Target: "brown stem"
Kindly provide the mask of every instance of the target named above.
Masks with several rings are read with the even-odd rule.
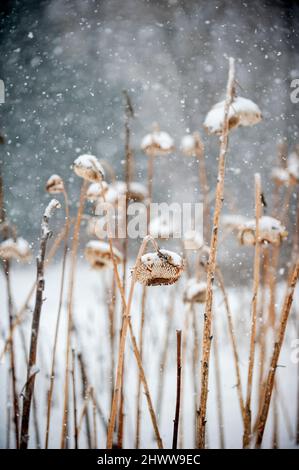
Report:
[[[177,449],[178,428],[179,428],[180,406],[181,383],[181,330],[177,330],[177,375],[176,398],[176,405],[174,423],[173,434],[172,449]]]
[[[65,233],[63,253],[62,269],[60,285],[60,292],[59,297],[57,318],[56,322],[54,338],[54,344],[52,353],[52,357],[50,377],[50,383],[48,392],[47,403],[47,415],[45,439],[45,449],[48,449],[51,415],[51,411],[53,391],[54,389],[55,375],[56,355],[58,338],[60,322],[64,289],[65,272],[67,255],[68,245],[68,240],[70,224],[69,213],[69,206],[67,194],[64,189],[65,211],[66,220],[65,227]]]
[[[74,425],[74,433],[75,449],[78,449],[78,435],[77,414],[77,402],[76,387],[75,366],[75,352],[73,348],[72,351],[72,371],[71,369],[72,379],[73,399],[73,405]]]
[[[141,416],[141,378],[139,373],[138,380],[137,396],[136,401],[137,405],[136,422],[136,435],[135,448],[139,450],[140,442],[140,438]],[[142,362],[143,360],[143,343],[145,315],[146,294],[147,290],[144,286],[142,290],[141,311],[141,317],[139,335],[139,350]]]
[[[117,371],[116,374],[116,380],[113,397],[110,416],[108,425],[107,438],[107,448],[111,449],[113,445],[113,436],[119,399],[120,395],[123,364],[127,331],[130,324],[130,319],[129,317],[131,309],[136,278],[137,268],[140,262],[140,259],[149,241],[153,243],[156,250],[158,247],[153,239],[149,236],[144,238],[144,239],[139,250],[136,261],[132,277],[129,295],[127,304],[125,299],[124,294],[119,277],[116,277],[118,287],[121,293],[122,301],[125,306],[123,317],[123,323],[119,347]],[[145,378],[137,345],[133,346],[135,355],[139,368],[147,388],[146,378]],[[159,445],[160,436],[157,433],[157,440]],[[132,340],[132,333],[131,338]]]
[[[257,318],[258,292],[260,273],[260,249],[261,251],[259,232],[259,222],[261,215],[261,184],[260,175],[256,173],[255,178],[255,221],[256,225],[255,232],[255,244],[254,267],[253,294],[252,302],[251,325],[250,347],[248,365],[247,387],[246,391],[245,412],[243,443],[243,448],[249,447],[252,426],[251,421],[251,405],[252,385],[255,355],[256,324]]]
[[[36,285],[36,280],[30,290],[21,308],[19,309],[14,318],[11,330],[8,337],[5,342],[5,344],[0,356],[0,363],[4,356],[7,351],[11,341],[13,333],[16,327],[21,324],[24,318],[24,314],[28,308],[28,304],[32,296],[35,291]],[[61,242],[65,236],[65,226],[60,233],[56,238],[52,246],[49,251],[47,258],[45,260],[44,266],[46,268],[55,255],[58,248]]]
[[[226,291],[224,286],[224,282],[222,274],[219,267],[217,267],[216,273],[219,286],[222,292],[226,313],[228,322],[228,326],[229,334],[232,345],[234,361],[235,370],[237,382],[236,384],[239,402],[241,414],[244,422],[244,404],[242,390],[241,376],[240,369],[239,360],[239,356],[237,348],[237,343],[234,328],[231,310]]]
[[[218,229],[223,201],[226,153],[228,148],[228,116],[229,108],[232,102],[234,94],[235,75],[234,58],[229,58],[229,72],[223,122],[223,130],[220,142],[220,148],[215,206],[213,221],[213,226],[207,276],[207,294],[204,318],[201,371],[200,378],[201,385],[200,404],[198,416],[197,431],[197,448],[205,448],[206,411],[207,407],[208,389],[209,367],[211,344],[212,315],[213,295],[213,285],[215,276],[218,239]]]
[[[258,422],[258,427],[255,447],[260,449],[262,442],[266,423],[268,415],[269,409],[273,388],[276,370],[281,349],[283,342],[288,319],[292,303],[295,288],[299,275],[299,262],[298,260],[291,274],[288,284],[287,292],[283,304],[279,328],[274,346],[270,367],[267,378],[265,389],[265,393],[262,407]]]
[[[49,204],[44,213],[41,228],[41,236],[39,253],[37,257],[37,281],[36,298],[32,321],[30,349],[27,373],[27,381],[25,387],[22,418],[21,433],[20,448],[25,450],[28,446],[29,436],[28,432],[32,397],[34,392],[35,379],[37,371],[35,369],[36,365],[37,347],[40,319],[43,301],[43,295],[45,283],[44,278],[44,267],[47,242],[51,233],[49,227],[49,220],[54,210],[60,207],[60,204],[54,198]]]

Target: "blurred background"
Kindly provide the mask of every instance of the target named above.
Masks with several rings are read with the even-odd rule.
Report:
[[[19,1],[1,1],[0,32],[1,66],[0,77],[5,82],[5,104],[0,105],[0,130],[6,140],[0,149],[8,218],[17,225],[19,233],[35,244],[39,233],[40,218],[48,198],[44,191],[45,182],[52,173],[58,173],[66,180],[74,209],[78,199],[79,180],[69,168],[78,154],[89,152],[111,162],[120,180],[124,178],[124,106],[122,90],[126,89],[130,95],[136,115],[132,125],[132,139],[135,163],[135,180],[146,181],[146,157],[140,150],[140,141],[155,121],[172,136],[178,149],[181,137],[189,131],[197,130],[203,135],[206,148],[206,162],[210,186],[215,187],[217,170],[218,138],[206,136],[202,126],[206,114],[213,104],[223,98],[227,79],[227,55],[235,56],[237,68],[238,93],[255,101],[262,110],[264,119],[259,125],[231,133],[228,160],[224,211],[252,216],[254,205],[253,178],[256,171],[261,171],[266,201],[272,191],[270,171],[277,161],[277,141],[286,140],[290,151],[298,141],[298,126],[299,106],[290,101],[291,81],[299,76],[299,49],[297,24],[299,12],[299,2],[271,1],[238,2],[230,0],[186,0],[121,0],[79,0]],[[171,201],[188,202],[198,200],[197,162],[184,156],[178,150],[171,155],[157,159],[155,171],[154,202]],[[230,267],[246,259],[249,251],[236,249],[229,255]],[[296,192],[291,202],[294,220]],[[224,263],[228,252],[223,249],[220,254]]]

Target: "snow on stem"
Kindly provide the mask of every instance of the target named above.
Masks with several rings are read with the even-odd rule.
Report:
[[[23,406],[22,420],[21,429],[20,448],[25,450],[28,446],[29,436],[29,425],[31,405],[34,389],[35,379],[37,371],[36,366],[37,346],[40,320],[43,301],[43,294],[45,285],[44,276],[44,270],[46,249],[48,240],[51,234],[49,227],[49,221],[55,209],[60,208],[60,203],[56,200],[52,198],[44,213],[41,225],[41,234],[40,247],[37,259],[37,272],[36,295],[35,305],[33,315],[31,331],[31,337],[29,357],[27,373],[27,381],[25,387]]]

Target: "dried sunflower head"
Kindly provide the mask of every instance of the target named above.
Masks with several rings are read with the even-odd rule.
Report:
[[[228,117],[228,123],[229,131],[240,126],[251,126],[261,121],[262,115],[258,106],[251,100],[241,97],[235,97],[229,108]],[[205,130],[210,134],[220,135],[223,130],[223,126],[225,105],[225,101],[221,101],[213,106],[205,118],[204,125]]]
[[[45,187],[46,191],[50,194],[55,194],[62,193],[64,190],[64,183],[62,179],[59,175],[53,174],[48,180]]]
[[[7,260],[12,259],[22,262],[26,262],[30,260],[32,255],[30,246],[28,242],[22,237],[18,237],[15,241],[11,238],[10,238],[0,243],[0,257]]]
[[[109,244],[105,242],[97,240],[90,240],[86,245],[84,253],[85,257],[90,264],[93,269],[102,269],[109,266],[112,266],[113,261],[112,260]],[[123,259],[122,253],[115,247],[113,247],[113,255],[116,262],[118,265]]]
[[[155,126],[153,132],[148,134],[142,139],[141,144],[141,148],[146,154],[155,156],[159,155],[163,155],[171,153],[174,149],[174,144],[173,140],[168,133],[159,130],[158,126]]]
[[[86,154],[80,156],[74,161],[73,168],[75,173],[82,178],[91,182],[98,182],[103,180],[105,173],[103,167],[95,156]]]
[[[279,220],[272,217],[266,216],[262,216],[259,220],[259,238],[261,243],[266,244],[280,245],[283,240],[287,237],[288,233],[285,228]],[[256,220],[252,220],[247,222],[240,231],[238,237],[241,244],[246,245],[255,245],[256,241]]]
[[[152,253],[148,253],[142,256],[139,263],[137,264],[136,273],[136,278],[138,282],[146,286],[168,285],[173,284],[178,280],[184,268],[183,259],[177,253],[162,249]]]
[[[185,156],[196,157],[194,156],[201,157],[202,157],[204,153],[204,145],[198,132],[194,132],[193,134],[188,134],[183,137],[181,141],[181,146],[180,146],[182,151]]]
[[[187,281],[186,287],[184,291],[183,300],[186,303],[204,303],[206,299],[206,295],[207,283],[204,281],[199,281],[194,278],[192,278]]]

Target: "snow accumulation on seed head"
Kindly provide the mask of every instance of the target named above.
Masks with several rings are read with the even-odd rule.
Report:
[[[105,242],[98,240],[90,240],[86,245],[84,253],[87,260],[90,264],[93,269],[101,269],[112,265],[112,258],[109,244]],[[123,259],[123,255],[116,247],[112,247],[113,257],[118,265]]]
[[[85,154],[80,156],[74,161],[73,168],[76,174],[81,177],[91,182],[98,182],[104,179],[105,175],[104,168],[96,157],[88,154]]]
[[[197,156],[202,156],[204,153],[204,145],[198,132],[196,132],[191,135],[190,134],[183,136],[180,147],[184,155],[192,157]]]
[[[205,281],[198,281],[198,280],[194,278],[192,278],[188,280],[188,281],[185,288],[183,297],[183,301],[187,303],[204,303],[206,298],[206,294],[207,284]]]
[[[193,250],[197,250],[202,248],[204,244],[204,241],[202,235],[194,230],[190,230],[185,232],[183,238],[184,248],[188,250],[188,249]]]
[[[279,167],[274,167],[271,172],[271,177],[274,182],[278,185],[288,185],[290,181],[290,175],[287,169]]]
[[[23,237],[19,237],[15,240],[10,238],[0,243],[0,257],[4,259],[15,259],[19,261],[24,262],[31,260],[31,250],[30,245]]]
[[[175,231],[174,220],[169,220],[169,218],[167,217],[159,216],[154,218],[150,221],[149,228],[149,232],[152,237],[157,238],[168,239],[174,236]]]
[[[183,137],[181,141],[181,149],[184,153],[189,154],[194,153],[195,146],[196,142],[194,136],[189,134],[184,136]]]
[[[267,243],[277,245],[279,245],[283,239],[287,237],[288,233],[285,228],[279,220],[269,216],[262,216],[259,220],[259,236],[261,243]],[[241,243],[245,245],[254,245],[256,241],[256,222],[254,218],[244,225],[244,227],[240,230],[239,237]]]
[[[174,283],[179,279],[184,267],[184,263],[181,256],[169,250],[162,249],[153,253],[148,253],[142,256],[136,268],[136,277],[137,281],[146,286],[169,285]]]
[[[64,184],[62,179],[59,175],[53,174],[48,180],[46,184],[46,191],[51,194],[55,194],[62,193],[64,190]]]
[[[141,144],[141,148],[145,153],[155,155],[163,154],[167,154],[174,150],[174,142],[172,138],[171,138],[169,134],[163,131],[153,131],[152,133],[148,134],[142,139]]]
[[[298,183],[299,181],[299,157],[297,153],[296,152],[292,152],[289,156],[288,158],[287,165],[287,170],[290,176],[294,183]]]
[[[233,101],[229,108],[228,117],[229,123],[228,121],[229,131],[240,126],[251,126],[256,124],[262,120],[262,114],[258,106],[251,100],[241,97],[236,97]],[[221,101],[213,106],[206,116],[204,123],[204,127],[209,134],[221,134],[223,130],[223,126],[225,110],[225,101]]]

